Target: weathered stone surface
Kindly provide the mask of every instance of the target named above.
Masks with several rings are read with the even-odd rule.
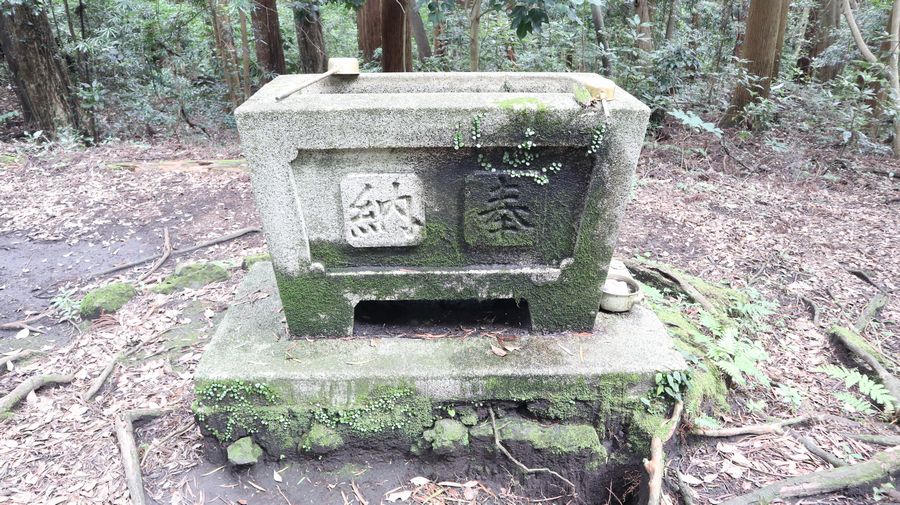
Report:
[[[341,447],[344,443],[342,437],[336,430],[315,422],[301,440],[301,451],[317,454],[325,454]]]
[[[510,298],[528,301],[533,329],[538,332],[591,331],[596,319],[599,296],[645,132],[649,109],[620,89],[609,105],[608,125],[601,107],[578,102],[575,92],[597,87],[601,77],[589,74],[476,74],[362,75],[355,79],[322,81],[280,102],[273,99],[304,78],[284,75],[269,83],[235,112],[244,151],[251,165],[254,190],[292,337],[352,335],[354,307],[361,300],[449,300]],[[396,232],[377,233],[362,240],[359,228],[344,225],[353,215],[350,206],[360,194],[347,190],[347,182],[362,177],[375,182],[397,176],[417,178],[421,185],[422,235],[409,235],[400,224],[391,225]],[[512,193],[483,182],[501,175],[512,178],[530,212],[504,210]],[[376,197],[391,208],[396,195]]]
[[[509,416],[497,421],[497,431],[501,442],[507,442],[514,441],[527,443],[535,449],[556,455],[586,453],[590,453],[591,458],[590,463],[596,465],[605,462],[607,455],[606,449],[602,446],[597,432],[593,426],[584,424],[557,424],[547,425],[515,416]],[[474,438],[487,439],[494,439],[494,427],[489,421],[480,424],[470,429],[470,435]]]
[[[344,177],[340,184],[343,215],[344,238],[352,247],[397,247],[417,245],[425,238],[425,217],[422,185],[419,178],[412,174],[395,173],[393,174],[351,174]]]
[[[227,455],[229,463],[234,466],[251,465],[258,462],[263,453],[262,448],[255,443],[251,437],[242,437],[227,447]]]
[[[435,422],[434,428],[425,431],[423,434],[424,439],[429,442],[434,453],[439,455],[448,454],[469,445],[469,436],[468,429],[462,422],[452,419],[441,419]]]
[[[79,312],[82,318],[87,319],[92,319],[97,317],[104,313],[114,313],[135,296],[137,292],[133,285],[129,283],[120,282],[118,283],[112,283],[95,289],[87,293],[79,304]]]
[[[174,273],[152,288],[151,291],[158,293],[170,294],[178,290],[187,288],[196,289],[212,283],[226,280],[230,277],[228,271],[221,265],[211,262],[198,262],[196,263],[182,264],[177,267]]]

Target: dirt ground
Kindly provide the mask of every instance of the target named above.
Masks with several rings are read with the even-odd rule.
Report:
[[[725,425],[741,425],[808,412],[829,413],[862,423],[855,431],[890,430],[876,424],[877,416],[847,413],[833,394],[840,383],[811,370],[843,358],[821,329],[832,324],[851,325],[878,290],[849,271],[857,270],[888,292],[898,289],[900,274],[900,183],[885,174],[900,172],[895,160],[853,155],[800,138],[778,138],[789,148],[776,150],[761,141],[743,143],[730,139],[739,162],[712,147],[705,158],[688,149],[709,140],[685,134],[645,148],[616,255],[646,255],[706,279],[755,290],[779,304],[770,330],[757,335],[771,357],[763,366],[772,381],[803,392],[800,409],[786,403],[770,389],[758,386],[735,390],[732,413],[719,420]],[[0,427],[0,503],[129,503],[112,421],[117,413],[134,408],[170,406],[174,412],[138,426],[146,490],[157,503],[364,503],[385,502],[388,494],[408,491],[415,502],[452,503],[466,499],[463,487],[441,486],[410,483],[412,477],[466,484],[466,475],[434,475],[414,461],[368,464],[350,468],[321,465],[261,465],[249,472],[235,472],[203,459],[202,441],[190,415],[192,370],[243,273],[238,267],[228,281],[165,296],[144,291],[120,311],[88,325],[48,318],[31,324],[31,330],[0,330],[0,354],[28,347],[41,352],[0,376],[2,394],[35,373],[76,373],[71,385],[43,389],[23,402]],[[240,162],[195,160],[236,160],[240,155],[235,138],[212,144],[163,143],[145,146],[126,142],[73,151],[10,142],[0,145],[0,323],[45,311],[52,299],[63,306],[89,289],[115,279],[137,279],[150,264],[94,279],[90,275],[131,260],[161,254],[165,228],[177,250],[258,223],[246,171]],[[720,439],[700,439],[680,434],[680,454],[671,463],[689,477],[695,504],[714,504],[768,482],[830,467],[785,433]],[[865,460],[880,449],[842,436],[847,429],[825,423],[796,428],[832,454],[849,461]],[[900,299],[894,295],[864,336],[888,357],[900,357]],[[196,259],[234,260],[266,249],[261,235],[257,233],[176,258],[178,262]],[[479,503],[566,503],[566,498],[518,496],[510,481],[501,478],[472,485]],[[80,398],[113,355],[142,341],[145,349],[119,364],[98,396],[87,402]],[[853,495],[832,494],[802,503],[870,503],[876,500],[870,488]],[[176,261],[170,260],[144,282],[149,286],[171,272]],[[752,402],[765,402],[762,410],[747,407]]]

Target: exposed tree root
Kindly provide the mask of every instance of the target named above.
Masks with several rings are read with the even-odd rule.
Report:
[[[547,468],[530,468],[519,461],[503,446],[500,440],[499,431],[496,425],[495,415],[492,408],[488,409],[490,415],[494,438],[495,447],[526,474],[543,473],[547,473],[559,479],[567,484],[571,488],[573,498],[576,494],[577,489],[574,483],[570,481],[557,472]]]
[[[849,438],[863,442],[880,445],[889,446],[900,446],[900,436],[864,434],[855,434],[851,433],[845,435]]]
[[[777,498],[783,499],[804,497],[864,486],[870,486],[900,474],[900,447],[892,447],[872,457],[869,461],[824,471],[807,474],[779,481],[744,495],[738,496],[726,501],[721,505],[748,505],[762,503],[770,503]]]
[[[846,462],[818,446],[812,439],[793,430],[788,429],[787,432],[789,434],[797,440],[811,453],[836,468],[838,467],[847,466]]]
[[[679,273],[663,265],[647,265],[629,260],[622,260],[626,267],[634,273],[636,277],[647,279],[656,284],[673,288],[685,294],[695,302],[702,306],[707,312],[716,313],[716,308],[712,302]]]
[[[831,329],[830,334],[844,346],[849,351],[872,369],[889,393],[893,396],[895,405],[900,405],[900,381],[889,372],[877,359],[877,358],[853,341],[850,330],[842,327],[836,326]]]
[[[117,362],[122,357],[122,353],[116,353],[107,364],[93,383],[89,390],[82,395],[82,401],[89,401],[102,387],[111,373],[114,369]]]
[[[47,374],[43,374],[30,377],[22,382],[11,392],[0,399],[0,416],[10,411],[31,392],[47,385],[66,384],[71,382],[74,378],[74,374],[65,375]]]
[[[15,353],[1,357],[0,358],[0,373],[4,373],[8,368],[9,364],[14,362],[28,357],[35,353],[34,351],[26,349]]]
[[[729,437],[743,435],[754,435],[778,433],[783,433],[785,427],[805,423],[815,419],[809,416],[802,416],[777,422],[728,428],[714,429],[693,428],[690,433],[697,436],[714,437]]]
[[[683,505],[694,505],[694,497],[693,492],[690,487],[684,479],[684,475],[677,469],[675,469],[675,475],[677,483],[677,487],[682,497]]]
[[[671,418],[666,422],[670,424],[669,429],[664,437],[655,436],[651,439],[650,454],[650,459],[644,459],[643,463],[648,475],[648,494],[647,505],[658,505],[661,500],[663,475],[665,471],[665,464],[663,446],[674,435],[680,420],[683,408],[683,402],[678,401],[675,406]]]
[[[18,330],[25,329],[34,330],[29,326],[29,323],[33,323],[49,316],[53,312],[51,308],[38,314],[32,315],[17,321],[14,321],[0,324],[0,330]]]
[[[164,242],[163,253],[157,261],[145,272],[138,278],[138,282],[142,282],[155,272],[160,267],[165,263],[172,253],[172,246],[168,229],[166,226],[164,229]]]
[[[811,315],[811,320],[814,325],[819,326],[819,310],[817,306],[813,300],[805,296],[801,296],[800,298],[808,307],[810,311]]]
[[[887,295],[883,292],[879,292],[870,300],[860,316],[857,320],[854,326],[855,331],[859,334],[864,333],[868,325],[877,317],[888,301]]]
[[[140,460],[135,440],[133,422],[146,418],[159,417],[171,411],[171,409],[135,409],[123,413],[117,416],[115,424],[116,435],[121,453],[127,485],[133,505],[142,505],[146,504],[140,467]]]

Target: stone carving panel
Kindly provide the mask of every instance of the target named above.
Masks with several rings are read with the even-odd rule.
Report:
[[[425,219],[422,183],[416,175],[403,173],[372,173],[368,174],[350,174],[344,177],[340,184],[345,239],[351,246],[360,248],[413,246],[423,242],[425,235]]]
[[[464,232],[466,243],[475,246],[513,247],[534,245],[536,221],[535,204],[540,190],[533,182],[523,179],[516,179],[504,174],[474,174],[466,178],[464,222]]]

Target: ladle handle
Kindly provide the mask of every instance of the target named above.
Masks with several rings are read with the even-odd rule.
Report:
[[[276,101],[280,101],[305,88],[338,72],[339,70],[338,68],[334,68],[312,79],[300,86],[293,90],[276,97]]]

